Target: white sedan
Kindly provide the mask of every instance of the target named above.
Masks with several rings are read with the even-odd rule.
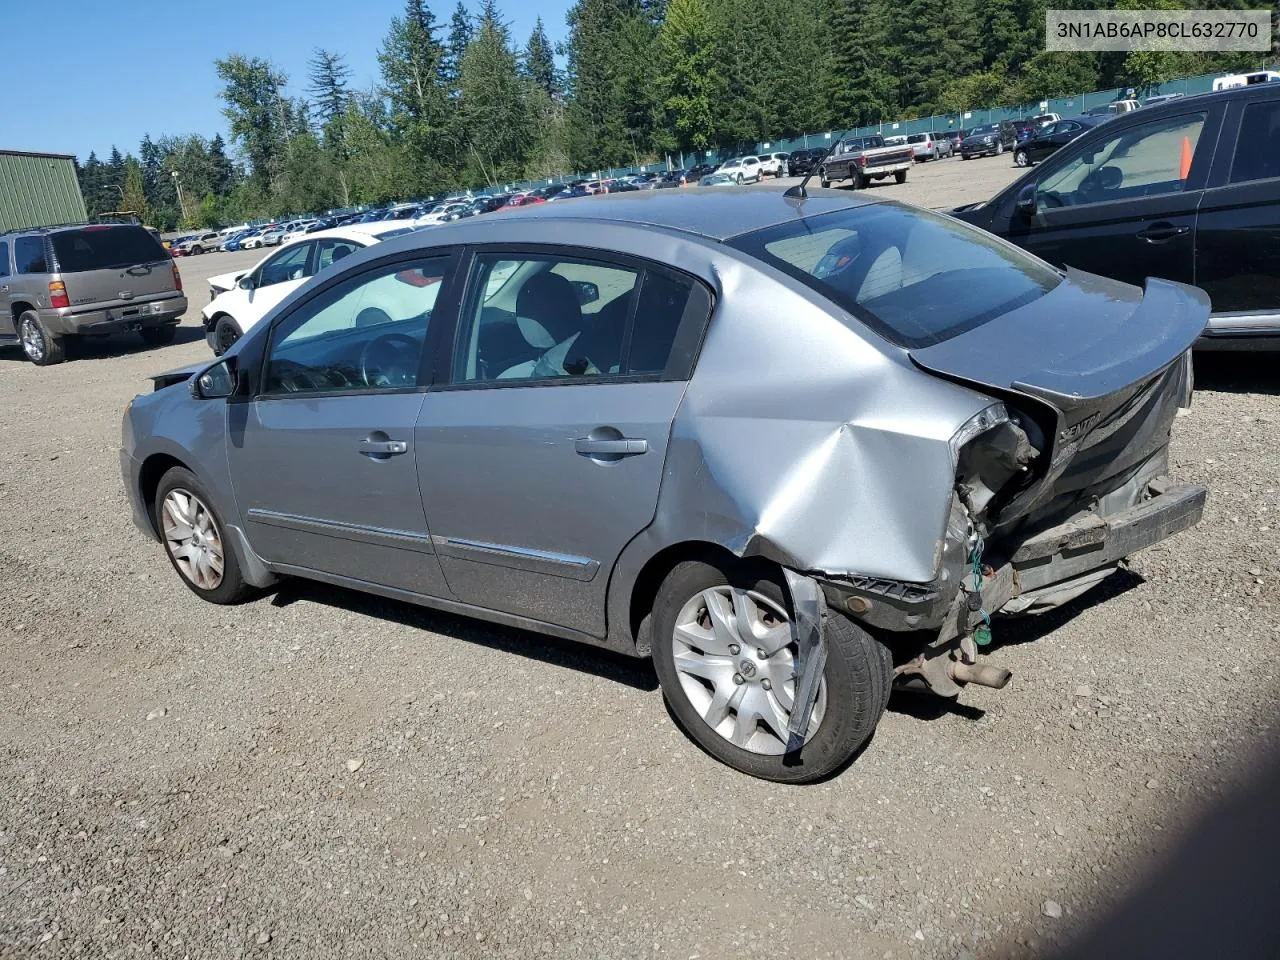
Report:
[[[437,204],[433,206],[424,214],[415,218],[412,222],[415,227],[431,226],[444,222],[446,217],[455,213],[462,213],[470,208],[470,204],[462,201],[451,201]]]
[[[754,156],[748,156],[728,160],[717,169],[716,173],[723,173],[732,176],[739,185],[745,182],[759,182],[762,177],[762,167],[758,158]]]
[[[401,222],[393,221],[351,225],[313,233],[275,251],[248,270],[210,277],[210,301],[201,312],[207,340],[215,355],[220,355],[282,300],[309,279],[335,262],[360,249],[387,238],[412,232],[413,227]]]

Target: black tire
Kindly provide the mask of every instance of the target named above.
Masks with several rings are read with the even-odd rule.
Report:
[[[140,335],[145,344],[149,346],[162,346],[172,344],[175,340],[177,329],[177,324],[167,324],[163,326],[145,328],[140,331]]]
[[[225,524],[215,508],[211,497],[196,476],[183,467],[173,467],[163,475],[157,488],[153,509],[153,521],[165,548],[165,553],[180,580],[199,597],[211,603],[226,605],[239,603],[250,597],[255,590],[242,578],[235,551],[225,538]],[[175,490],[184,491],[199,499],[207,512],[222,548],[223,564],[221,581],[209,590],[194,583],[179,565],[166,539],[163,509],[166,497]]]
[[[1002,155],[1004,151],[1003,141],[997,141],[997,145],[994,154],[998,156]]]
[[[853,190],[863,190],[868,188],[869,182],[862,174],[855,170],[851,176],[851,186]]]
[[[60,363],[65,360],[65,341],[63,337],[52,333],[36,311],[29,310],[22,313],[18,319],[18,331],[23,352],[29,361],[38,366],[46,366]]]
[[[780,570],[763,562],[736,562],[730,570],[702,561],[685,561],[671,570],[657,593],[652,612],[653,661],[665,698],[684,731],[711,756],[738,771],[763,779],[787,783],[807,783],[827,777],[851,761],[870,738],[887,705],[892,682],[892,658],[889,650],[843,615],[831,612],[823,624],[829,652],[824,673],[826,688],[826,712],[813,736],[794,754],[764,754],[738,747],[715,731],[703,718],[683,690],[675,664],[672,638],[677,618],[683,606],[704,590],[726,584],[757,592],[789,610]]]
[[[966,154],[961,153],[961,157],[962,161],[966,161],[970,159],[970,156]]]
[[[222,356],[242,335],[240,328],[233,318],[223,313],[218,319],[214,327],[212,343],[215,356]]]
[[[820,167],[818,173],[819,181],[822,188],[828,188],[831,186],[831,182],[827,177],[827,173],[825,167]]]
[[[744,182],[744,177],[742,173],[738,173],[736,179],[737,185],[741,186]]]
[[[1028,153],[1024,150],[1019,150],[1015,153],[1014,162],[1015,166],[1022,168],[1030,167],[1031,163]]]
[[[897,184],[904,184],[907,180],[907,171],[905,170],[895,171],[894,177]]]

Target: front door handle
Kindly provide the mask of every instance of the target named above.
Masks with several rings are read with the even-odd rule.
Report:
[[[637,455],[646,453],[648,449],[647,440],[643,439],[624,438],[616,439],[597,439],[588,437],[575,440],[575,452],[582,455],[593,456],[603,455],[626,456]]]
[[[408,450],[408,444],[404,441],[367,439],[360,442],[358,446],[359,452],[364,455],[379,458],[405,454]]]
[[[1190,232],[1191,227],[1187,225],[1176,225],[1166,222],[1158,222],[1137,233],[1137,237],[1151,243],[1161,243]]]

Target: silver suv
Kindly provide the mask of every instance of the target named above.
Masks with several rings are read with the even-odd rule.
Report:
[[[19,343],[30,362],[45,366],[64,360],[66,337],[137,331],[148,345],[163,345],[173,341],[178,321],[188,307],[177,266],[155,237],[141,226],[124,224],[29,228],[0,235],[0,346]]]

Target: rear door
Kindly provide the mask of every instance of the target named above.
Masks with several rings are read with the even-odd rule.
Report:
[[[1196,240],[1196,283],[1210,294],[1215,316],[1209,330],[1210,335],[1280,333],[1280,83],[1265,96],[1233,101],[1228,114],[1219,159],[1201,205]]]
[[[1053,263],[1115,278],[1138,285],[1152,276],[1193,284],[1196,217],[1222,114],[1203,109],[1136,123],[1113,121],[1100,131],[1053,155],[1045,164],[1034,188],[1036,212],[1030,219],[1012,216],[1008,238]]]
[[[450,589],[464,603],[604,636],[607,579],[624,545],[653,520],[662,479],[668,437],[710,309],[710,293],[698,282],[662,266],[587,251],[528,247],[484,250],[474,256],[452,357],[451,383],[428,392],[416,433],[420,483],[438,554]]]
[[[127,307],[138,302],[175,296],[177,289],[171,257],[151,234],[140,226],[122,225],[91,225],[80,228],[56,231],[50,235],[55,263],[53,267],[64,282],[73,309],[90,305],[99,308]]]

